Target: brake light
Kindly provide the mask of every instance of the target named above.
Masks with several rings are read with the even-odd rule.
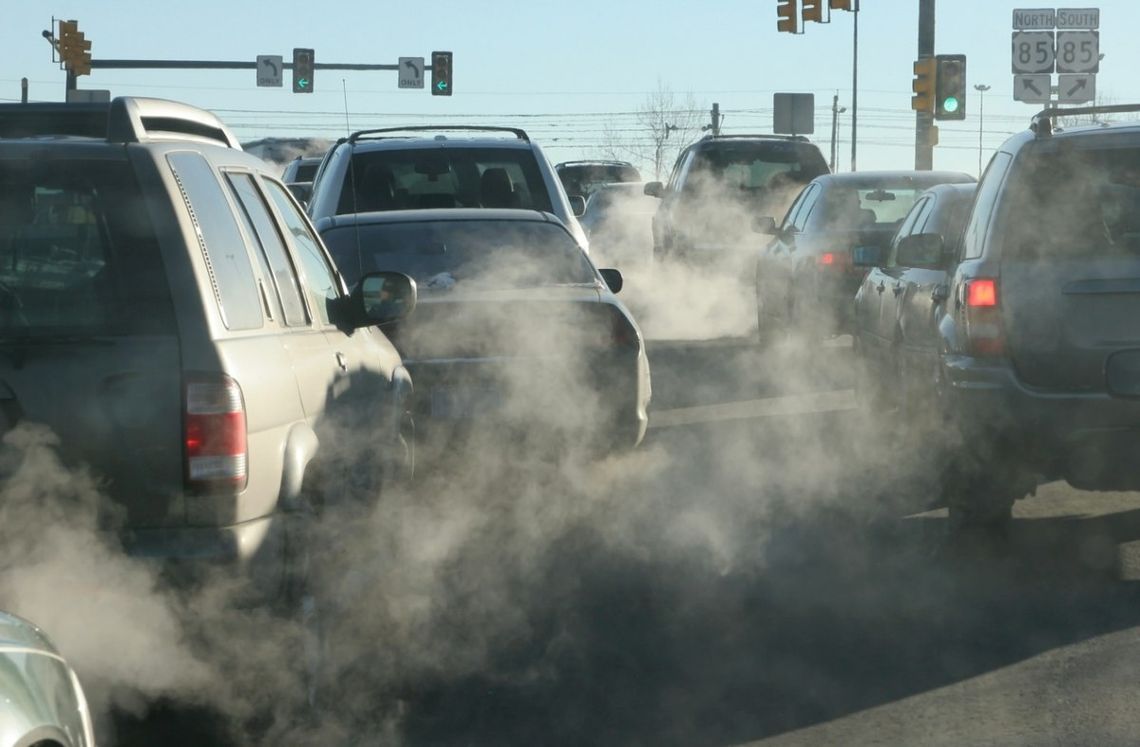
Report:
[[[834,265],[836,261],[836,257],[835,253],[831,252],[825,252],[820,256],[818,261],[820,265],[825,266],[830,266]]]
[[[636,330],[632,324],[617,307],[606,305],[606,320],[600,322],[605,324],[604,330],[598,339],[599,347],[608,349],[637,346],[638,340]]]
[[[186,383],[184,405],[184,439],[185,465],[187,484],[198,489],[225,488],[244,489],[248,478],[247,426],[242,393],[238,383],[226,375],[193,378]]]
[[[993,278],[977,278],[966,281],[965,287],[966,307],[966,333],[969,352],[975,356],[986,357],[1000,356],[1005,354],[1005,342],[999,304],[998,281]]]
[[[983,278],[969,281],[967,284],[967,306],[975,308],[988,307],[997,307],[997,283],[995,279]]]

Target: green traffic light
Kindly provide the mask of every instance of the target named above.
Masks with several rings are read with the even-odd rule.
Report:
[[[943,102],[942,108],[944,111],[952,113],[957,111],[959,107],[959,100],[955,97],[947,97]]]

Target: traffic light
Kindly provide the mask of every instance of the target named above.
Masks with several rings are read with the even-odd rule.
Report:
[[[431,95],[452,96],[452,75],[453,69],[452,62],[453,56],[452,52],[443,52],[437,51],[432,53],[432,78]]]
[[[801,12],[804,23],[811,22],[815,22],[820,23],[824,22],[823,8],[824,0],[802,0],[802,5]]]
[[[60,20],[58,29],[57,46],[61,62],[74,76],[90,74],[91,53],[90,55],[91,42],[85,39],[85,35],[79,31],[77,21],[73,20]]]
[[[852,0],[829,0],[830,10],[837,10],[852,11]]]
[[[937,55],[935,118],[939,120],[965,120],[966,90],[966,55]]]
[[[777,5],[777,12],[778,18],[777,27],[779,32],[797,33],[796,16],[796,7],[795,0],[778,0]]]
[[[314,84],[314,73],[315,59],[314,50],[310,48],[294,48],[292,69],[293,93],[307,93],[312,92]]]
[[[926,57],[915,61],[913,65],[914,79],[912,83],[912,89],[915,94],[912,98],[912,109],[918,112],[930,113],[934,111],[935,72],[936,64],[936,58]]]

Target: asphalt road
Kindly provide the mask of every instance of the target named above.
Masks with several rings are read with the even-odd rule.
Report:
[[[747,339],[651,345],[655,390],[654,425],[642,450],[587,470],[541,481],[542,507],[522,521],[514,503],[531,506],[526,480],[504,483],[476,499],[503,512],[499,521],[453,546],[454,558],[432,570],[434,623],[408,633],[416,648],[446,652],[431,668],[415,669],[407,640],[374,642],[390,652],[356,672],[357,703],[340,725],[349,743],[428,745],[735,745],[895,744],[1134,745],[1140,726],[1136,679],[1140,657],[1140,493],[1089,495],[1055,483],[1018,505],[1011,537],[947,539],[945,511],[928,509],[920,462],[888,452],[871,415],[852,407],[850,346],[843,339],[812,350],[757,351]],[[470,569],[486,566],[495,572],[467,582]],[[392,687],[393,658],[408,676]],[[472,603],[491,598],[490,609]]]

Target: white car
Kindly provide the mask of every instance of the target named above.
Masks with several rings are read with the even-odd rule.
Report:
[[[86,699],[76,674],[48,639],[45,634],[32,624],[16,616],[0,612],[0,746],[94,747],[92,723]]]

